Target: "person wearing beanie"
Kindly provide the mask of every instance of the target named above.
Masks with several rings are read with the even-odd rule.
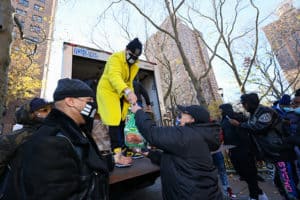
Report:
[[[249,119],[245,122],[240,122],[235,119],[229,119],[229,121],[232,125],[237,127],[248,132],[253,142],[254,149],[253,150],[258,160],[263,160],[267,162],[272,162],[275,166],[275,177],[274,182],[280,194],[288,199],[299,199],[298,189],[296,188],[298,180],[295,168],[294,160],[296,159],[296,156],[292,146],[287,144],[282,141],[278,141],[278,132],[283,134],[281,129],[276,129],[276,127],[280,122],[280,118],[276,112],[272,108],[264,106],[259,103],[259,96],[255,93],[250,93],[241,95],[241,102],[245,110],[250,113]],[[253,199],[268,200],[267,196],[262,192],[258,197],[252,198]],[[284,175],[289,180],[287,183],[286,179],[281,179]]]
[[[10,160],[13,159],[18,148],[32,136],[42,125],[43,121],[49,113],[51,109],[51,104],[41,98],[33,98],[33,99],[20,106],[15,113],[15,120],[18,125],[21,125],[21,128],[15,129],[12,133],[8,134],[0,135],[0,171],[1,177],[4,177],[2,173],[4,173],[8,167]]]
[[[163,199],[179,200],[183,199],[198,200],[222,200],[223,196],[218,184],[217,170],[212,160],[211,152],[217,150],[220,145],[220,126],[215,123],[211,123],[209,112],[203,107],[198,105],[184,106],[177,106],[180,112],[179,116],[179,126],[168,126],[160,127],[153,124],[152,119],[142,109],[138,104],[133,104],[131,110],[135,115],[135,122],[140,132],[147,141],[152,145],[163,151],[160,155],[160,159],[152,162],[160,164],[160,172],[163,195]],[[148,155],[150,159],[153,155],[151,150]],[[158,158],[157,154],[154,158]]]
[[[112,157],[103,157],[100,153],[90,133],[96,110],[96,104],[94,101],[94,92],[87,84],[80,80],[65,78],[59,80],[53,95],[54,103],[54,107],[44,121],[42,126],[38,129],[34,135],[19,148],[18,152],[19,154],[18,159],[12,167],[12,177],[5,192],[3,199],[89,199],[94,200],[108,199],[108,189],[109,173],[113,168]],[[38,99],[31,103],[32,108],[38,108],[41,101]],[[21,193],[20,188],[23,188]]]
[[[142,52],[142,44],[137,37],[127,44],[126,50],[114,53],[111,55],[106,63],[104,71],[99,81],[97,88],[97,95],[96,95],[98,107],[98,112],[104,124],[109,127],[109,133],[111,140],[111,147],[113,151],[119,159],[115,160],[117,166],[127,165],[132,162],[131,158],[123,156],[121,153],[124,146],[124,136],[123,131],[124,127],[124,123],[130,104],[136,103],[137,99],[133,87],[133,82],[139,70],[138,63],[138,59]]]
[[[281,119],[285,119],[287,116],[287,111],[288,113],[291,109],[291,99],[290,95],[285,94],[277,101],[279,102],[271,107],[277,112]]]

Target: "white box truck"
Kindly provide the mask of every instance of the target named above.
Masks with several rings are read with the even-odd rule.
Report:
[[[88,80],[94,80],[98,81],[102,74],[107,60],[112,53],[105,51],[91,48],[69,43],[64,43],[63,50],[63,62],[62,73],[61,77],[67,77],[80,79],[85,81]],[[154,115],[154,119],[157,124],[161,126],[162,120],[162,116],[165,111],[161,87],[160,78],[160,73],[158,68],[156,64],[148,61],[140,60],[139,65],[140,69],[137,75],[138,80],[140,81],[147,91],[149,95],[152,106],[152,110]]]
[[[112,53],[83,46],[70,43],[64,43],[63,48],[63,59],[61,77],[66,77],[75,78],[83,80],[98,80],[102,74],[107,60]],[[120,169],[115,168],[110,177],[110,192],[113,196],[112,199],[117,199],[125,193],[131,190],[134,190],[148,186],[154,183],[156,179],[160,174],[159,166],[152,164],[149,159],[145,158],[139,160],[134,160],[132,167]],[[160,72],[155,63],[140,60],[139,65],[140,69],[137,75],[138,78],[148,92],[152,106],[153,116],[156,124],[161,125],[162,123],[162,117],[165,112],[160,80]]]

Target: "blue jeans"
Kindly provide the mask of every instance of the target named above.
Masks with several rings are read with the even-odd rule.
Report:
[[[224,161],[224,157],[222,153],[223,152],[219,152],[212,154],[213,161],[215,166],[217,167],[219,176],[220,177],[223,188],[223,189],[226,193],[227,190],[227,187],[229,187],[229,184],[227,176],[226,169]]]

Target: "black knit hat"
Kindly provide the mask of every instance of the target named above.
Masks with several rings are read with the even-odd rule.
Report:
[[[290,105],[291,103],[291,99],[290,95],[284,94],[281,98],[278,103],[280,104],[278,105]]]
[[[206,123],[210,122],[210,115],[206,108],[205,108],[202,106],[197,105],[185,106],[177,105],[178,109],[184,113],[191,115],[195,120],[194,124],[195,122],[196,124],[200,123]]]
[[[51,104],[51,103],[48,102],[41,98],[35,98],[31,100],[29,104],[30,106],[30,112],[33,113],[33,112],[38,110]]]
[[[82,81],[78,79],[74,79],[64,78],[65,79],[60,79],[53,95],[54,101],[58,101],[63,99],[67,97],[95,97],[95,95],[93,91],[87,84]]]
[[[257,93],[247,93],[249,94],[244,94],[240,97],[240,101],[242,104],[246,103],[248,104],[259,105],[259,98]]]
[[[131,41],[127,44],[126,49],[130,50],[131,52],[137,56],[140,56],[142,53],[142,43],[138,40],[140,39],[136,38],[135,39]]]

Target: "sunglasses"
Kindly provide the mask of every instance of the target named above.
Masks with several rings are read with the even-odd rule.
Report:
[[[137,60],[138,60],[138,56],[135,55],[130,52],[129,51],[129,55],[130,55],[132,59]]]
[[[50,108],[42,108],[37,111],[38,112],[49,112],[50,110]]]

